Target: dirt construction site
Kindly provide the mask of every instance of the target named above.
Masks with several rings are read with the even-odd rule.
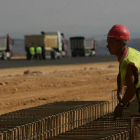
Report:
[[[132,101],[133,106],[126,109],[124,109],[124,117],[118,118],[114,121],[112,112],[117,104],[115,88],[117,88],[117,83],[116,83],[119,66],[118,62],[105,62],[103,63],[80,64],[74,65],[68,65],[33,67],[2,69],[0,71],[0,119],[0,140],[34,140],[57,139],[86,140],[93,139],[124,140],[128,139],[135,140],[139,138],[139,126],[135,128],[140,122],[137,117],[130,117],[130,112],[137,112],[137,101]]]

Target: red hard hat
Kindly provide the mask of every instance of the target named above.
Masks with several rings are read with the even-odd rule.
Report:
[[[110,37],[111,37],[119,39],[129,40],[130,42],[131,38],[130,40],[130,35],[129,31],[125,26],[118,24],[117,24],[113,26],[110,30],[107,36]]]

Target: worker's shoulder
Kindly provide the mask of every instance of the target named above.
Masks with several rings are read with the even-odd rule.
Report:
[[[138,51],[138,50],[131,47],[127,47],[129,48],[129,53],[135,54],[136,55],[140,55],[140,51]]]

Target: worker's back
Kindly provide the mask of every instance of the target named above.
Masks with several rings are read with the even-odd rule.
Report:
[[[36,53],[39,54],[43,53],[42,52],[42,49],[39,45],[36,49]]]
[[[30,53],[31,55],[35,55],[35,48],[34,47],[30,47]]]

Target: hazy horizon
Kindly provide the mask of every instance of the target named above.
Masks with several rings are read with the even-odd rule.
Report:
[[[23,38],[27,34],[40,34],[41,31],[60,31],[64,33],[66,37],[79,35],[90,36],[95,36],[95,38],[105,39],[107,37],[103,36],[108,33],[109,29],[115,24],[122,24],[126,26],[129,30],[132,38],[139,38],[140,34],[140,28],[139,30],[140,20],[140,12],[139,8],[140,2],[139,0],[117,0],[119,1],[111,0],[56,0],[39,0],[41,1],[35,0],[0,0],[0,16],[1,20],[0,25],[0,33],[7,33],[11,34],[12,38]]]

